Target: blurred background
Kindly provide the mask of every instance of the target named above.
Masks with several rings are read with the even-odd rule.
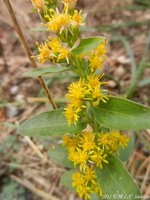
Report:
[[[0,200],[78,200],[79,198],[72,192],[63,187],[59,182],[60,176],[66,169],[62,166],[55,163],[50,157],[48,152],[49,148],[53,146],[55,138],[47,138],[46,141],[41,138],[31,138],[31,140],[16,133],[16,129],[19,123],[31,116],[51,109],[43,92],[41,89],[37,79],[25,77],[24,73],[32,68],[24,52],[2,0],[0,2]],[[77,8],[82,9],[84,13],[88,13],[86,26],[82,28],[82,36],[99,35],[103,35],[107,37],[109,41],[108,50],[108,58],[103,69],[105,73],[105,78],[108,82],[106,87],[110,92],[110,94],[124,96],[126,95],[135,101],[150,106],[150,0],[85,0],[78,0]],[[132,133],[127,131],[127,135],[132,135],[130,144],[128,150],[128,159],[125,163],[130,172],[137,182],[144,196],[143,199],[150,199],[150,130],[146,130],[139,132]],[[37,13],[33,12],[33,8],[31,2],[26,0],[11,0],[12,6],[19,21],[22,29],[28,40],[34,55],[36,54],[36,48],[35,41],[43,41],[48,35],[40,29],[41,25],[41,20]],[[53,97],[58,107],[65,106],[66,100],[64,96],[67,91],[67,87],[70,82],[77,79],[75,75],[69,72],[62,72],[64,73],[45,76],[45,79],[49,87]],[[134,91],[130,91],[134,80],[134,76],[139,74],[137,80],[134,84]]]

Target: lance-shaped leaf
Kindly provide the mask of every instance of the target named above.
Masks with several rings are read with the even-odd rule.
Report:
[[[100,36],[96,36],[94,37],[82,38],[80,41],[79,45],[72,50],[72,52],[75,56],[76,55],[87,53],[97,47],[104,39],[104,37]]]
[[[92,108],[93,113],[97,122],[101,125],[105,127],[122,130],[130,129],[135,130],[146,129],[150,128],[150,108],[146,106],[140,104],[126,99],[115,97],[109,97],[109,99],[106,103],[102,102],[99,105],[99,106]]]
[[[61,66],[62,67],[54,66],[51,66],[47,67],[43,67],[39,68],[41,67],[33,69],[24,73],[25,76],[34,77],[35,77],[47,74],[53,73],[57,73],[69,70],[70,69],[69,67]]]
[[[29,119],[25,121],[20,125],[17,132],[23,135],[34,136],[48,136],[56,134],[75,133],[80,131],[84,129],[86,125],[84,122],[80,121],[75,126],[72,124],[69,126],[66,118],[63,112],[65,111],[62,109],[58,109],[60,110],[55,110],[48,112],[43,113]]]
[[[60,144],[56,145],[52,150],[52,148],[48,150],[48,153],[51,158],[51,159],[55,161],[61,165],[63,165],[69,168],[73,168],[74,167],[73,162],[69,161],[68,158],[68,151],[66,147],[64,147]]]
[[[112,155],[110,155],[108,159],[107,159],[109,163],[104,165],[102,170],[98,168],[96,168],[97,177],[98,181],[99,182],[103,192],[103,198],[101,199],[108,200],[108,199],[115,200],[122,200],[120,199],[127,200],[131,200],[136,199],[141,200],[141,196],[140,191],[137,185],[126,169],[122,163],[119,159]]]

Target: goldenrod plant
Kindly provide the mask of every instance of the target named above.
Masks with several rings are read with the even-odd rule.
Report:
[[[51,136],[55,134],[59,136],[59,141],[55,148],[50,150],[51,158],[66,166],[69,170],[62,176],[60,182],[71,189],[75,190],[82,199],[90,199],[94,200],[103,199],[109,199],[113,200],[123,199],[125,200],[142,199],[139,189],[135,182],[130,175],[121,160],[128,159],[122,157],[120,152],[122,147],[126,153],[131,145],[130,139],[125,135],[123,131],[128,130],[138,130],[150,128],[150,108],[127,99],[118,97],[111,96],[111,91],[107,91],[104,86],[108,83],[104,79],[102,67],[106,58],[108,41],[104,36],[97,36],[80,38],[80,27],[86,25],[86,15],[82,10],[78,11],[75,7],[77,0],[31,0],[35,8],[41,16],[42,23],[44,30],[51,33],[50,36],[41,43],[36,42],[38,54],[33,57],[40,63],[50,62],[52,66],[34,69],[26,73],[28,76],[40,76],[46,73],[59,73],[63,71],[69,70],[78,75],[78,80],[71,83],[68,87],[68,92],[66,96],[69,102],[65,108],[52,110],[38,115],[27,120],[21,124],[18,130],[20,134],[31,136]]]

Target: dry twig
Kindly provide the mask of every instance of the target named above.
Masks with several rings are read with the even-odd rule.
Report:
[[[9,0],[3,0],[8,11],[13,22],[16,32],[17,32],[22,44],[23,44],[23,45],[25,52],[26,53],[33,68],[38,68],[37,64],[36,63],[32,56],[31,50],[27,41],[22,31],[15,15]],[[48,98],[50,103],[55,110],[57,108],[56,105],[53,100],[50,93],[48,88],[42,76],[39,76],[38,78],[41,85],[44,90],[46,95]]]
[[[41,190],[37,189],[32,183],[27,180],[23,180],[17,177],[18,176],[11,175],[11,178],[27,188],[36,194],[41,197],[45,200],[61,200],[55,197],[50,195],[51,194],[46,193]]]

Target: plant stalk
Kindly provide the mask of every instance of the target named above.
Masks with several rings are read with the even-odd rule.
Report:
[[[139,64],[139,66],[135,71],[135,73],[134,71],[135,75],[133,74],[131,81],[131,84],[128,89],[126,93],[126,98],[132,98],[137,88],[139,80],[141,76],[144,72],[145,68],[147,67],[146,63],[147,59],[146,61],[146,56],[148,52],[150,43],[150,30],[148,36],[147,44],[144,50],[142,58]]]
[[[31,50],[29,46],[29,44],[24,35],[22,31],[15,15],[12,7],[9,0],[3,0],[4,3],[8,11],[14,25],[14,27],[17,33],[24,48],[25,52],[28,57],[31,64],[33,68],[38,68],[38,67],[34,59],[33,59]],[[50,92],[42,76],[38,76],[38,79],[48,99],[50,103],[53,108],[54,109],[58,108],[57,107],[51,96]]]
[[[141,63],[136,71],[134,76],[132,80],[131,79],[131,84],[128,89],[126,93],[126,98],[127,98],[131,99],[133,96],[137,88],[138,83],[141,76],[144,72],[145,67],[144,63]]]

